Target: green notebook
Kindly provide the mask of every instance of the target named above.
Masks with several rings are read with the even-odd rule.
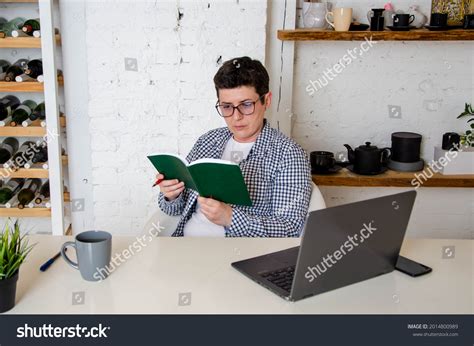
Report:
[[[185,183],[186,188],[190,188],[196,191],[203,197],[209,197],[230,204],[251,206],[252,204],[240,167],[236,164],[228,161],[217,159],[203,159],[197,160],[189,164],[182,158],[174,154],[163,153],[147,156],[158,171],[165,176],[165,179],[177,179]]]

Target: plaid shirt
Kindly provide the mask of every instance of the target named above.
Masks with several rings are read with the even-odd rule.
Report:
[[[264,126],[255,143],[252,147],[246,159],[242,160],[239,164],[253,204],[252,206],[231,205],[233,209],[231,225],[225,228],[225,236],[230,237],[296,237],[300,235],[306,218],[312,189],[312,184],[309,161],[305,151],[296,143],[277,130],[270,127],[265,119]],[[227,141],[233,136],[227,127],[212,130],[200,137],[186,158],[189,163],[202,158],[221,158]],[[168,201],[161,192],[159,196],[159,206],[168,215],[182,215],[173,236],[183,236],[184,225],[192,216],[196,209],[198,193],[191,189],[185,189],[176,200]]]

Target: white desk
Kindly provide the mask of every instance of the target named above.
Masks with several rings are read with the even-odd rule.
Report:
[[[17,305],[9,313],[56,314],[113,314],[117,313],[148,314],[200,313],[235,314],[447,314],[473,314],[473,240],[406,240],[401,254],[433,267],[433,273],[415,279],[396,271],[376,278],[299,301],[295,303],[285,301],[242,275],[230,266],[231,262],[297,245],[300,239],[258,239],[238,238],[228,239],[206,238],[154,238],[138,253],[117,268],[107,280],[100,282],[87,282],[82,279],[79,272],[70,267],[60,258],[44,273],[39,271],[40,265],[57,252],[63,242],[73,237],[31,236],[31,241],[38,243],[21,269],[17,295]],[[135,241],[136,237],[124,237],[114,236],[112,254],[120,253]],[[442,259],[442,246],[455,245],[455,259]],[[85,292],[85,303],[81,305],[72,305],[72,292]],[[178,294],[191,292],[191,305],[178,305]],[[75,252],[70,248],[69,255]]]

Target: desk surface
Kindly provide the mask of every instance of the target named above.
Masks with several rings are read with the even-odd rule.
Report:
[[[432,267],[434,272],[418,278],[412,278],[397,271],[293,303],[284,300],[245,277],[230,266],[231,262],[298,245],[300,239],[200,238],[170,238],[166,237],[141,240],[144,245],[133,246],[136,237],[113,236],[113,254],[124,254],[123,250],[128,248],[135,249],[135,254],[115,268],[110,277],[101,282],[88,282],[83,280],[78,272],[59,259],[45,272],[39,272],[40,265],[57,252],[63,242],[73,238],[38,235],[30,237],[37,245],[21,269],[17,293],[17,305],[9,313],[42,314],[136,314],[212,313],[223,314],[442,314],[473,314],[473,240],[406,239],[402,249],[402,254]],[[442,246],[455,246],[454,258],[442,259]],[[73,304],[73,294],[84,292],[84,304]],[[69,255],[75,251],[70,248]]]

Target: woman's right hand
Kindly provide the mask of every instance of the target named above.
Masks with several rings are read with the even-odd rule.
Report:
[[[159,183],[160,191],[163,193],[167,200],[171,201],[177,198],[185,188],[184,183],[185,182],[179,182],[178,178],[171,180],[164,180]],[[164,179],[163,175],[158,173],[156,177],[157,180]]]

